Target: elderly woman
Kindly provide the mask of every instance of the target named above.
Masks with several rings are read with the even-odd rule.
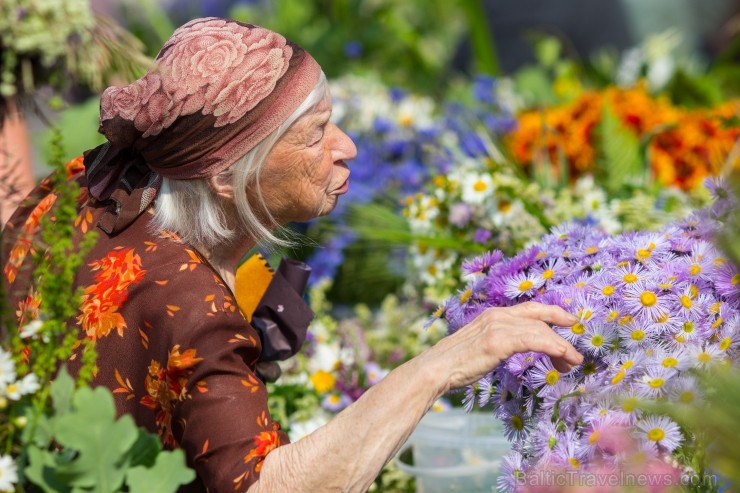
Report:
[[[130,413],[138,424],[159,435],[165,447],[182,447],[198,479],[182,491],[307,491],[364,491],[438,397],[453,389],[474,382],[515,352],[538,351],[548,354],[559,369],[566,370],[583,360],[572,346],[549,329],[548,324],[571,325],[577,319],[558,307],[532,304],[486,310],[470,324],[395,370],[324,427],[292,445],[267,412],[267,392],[256,372],[258,362],[293,352],[312,314],[301,299],[307,273],[296,262],[282,264],[264,293],[256,282],[244,286],[262,296],[256,312],[243,314],[235,305],[235,274],[238,264],[258,242],[286,243],[274,234],[284,224],[329,214],[349,187],[349,162],[357,154],[352,140],[331,122],[331,99],[322,70],[310,55],[275,32],[230,20],[211,18],[194,20],[178,29],[162,48],[154,69],[127,87],[106,89],[101,100],[100,129],[109,142],[84,154],[84,170],[75,177],[82,186],[79,215],[74,224],[77,242],[94,230],[99,235],[75,281],[85,291],[77,314],[69,328],[94,341],[99,355],[94,383],[113,389],[119,413]],[[35,295],[28,251],[40,216],[53,209],[55,193],[42,183],[7,224],[3,242],[4,275],[12,303],[21,317]],[[247,319],[262,320],[260,333]]]

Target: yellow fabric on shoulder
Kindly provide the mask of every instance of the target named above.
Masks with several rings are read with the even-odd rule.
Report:
[[[237,268],[235,280],[235,293],[237,305],[250,323],[254,312],[272,280],[274,275],[274,271],[270,266],[266,259],[258,253],[252,256],[244,262]]]

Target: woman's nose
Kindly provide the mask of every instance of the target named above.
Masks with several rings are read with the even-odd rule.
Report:
[[[357,149],[353,141],[347,134],[334,124],[331,124],[335,134],[334,139],[332,139],[332,156],[334,161],[353,160],[357,155]]]

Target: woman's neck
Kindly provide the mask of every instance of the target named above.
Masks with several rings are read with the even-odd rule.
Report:
[[[235,283],[236,271],[241,260],[254,245],[254,241],[249,244],[236,247],[231,245],[226,247],[217,247],[211,250],[206,249],[202,249],[204,256],[226,284],[230,288],[232,292],[235,292]]]

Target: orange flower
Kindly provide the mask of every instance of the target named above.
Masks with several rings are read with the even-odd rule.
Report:
[[[32,320],[38,319],[39,315],[39,309],[41,302],[40,294],[31,287],[28,294],[25,299],[21,300],[18,305],[18,310],[16,310],[16,314],[18,321],[18,326],[22,327]]]
[[[34,209],[26,220],[16,241],[11,250],[8,261],[4,268],[4,273],[9,284],[13,284],[17,275],[18,270],[23,263],[32,245],[32,239],[39,227],[41,218],[53,205],[57,198],[56,194],[50,193],[44,197]]]
[[[740,134],[740,128],[723,124],[740,113],[740,101],[731,101],[711,109],[688,110],[674,106],[666,98],[650,96],[644,84],[630,89],[610,87],[598,93],[585,93],[569,104],[542,110],[528,111],[519,115],[517,129],[507,137],[506,143],[516,160],[526,167],[545,162],[557,167],[563,157],[568,165],[571,178],[576,178],[581,174],[593,171],[599,151],[594,130],[600,122],[604,105],[608,104],[620,121],[641,140],[652,137],[649,148],[649,165],[657,181],[664,185],[691,189],[700,184],[707,175],[718,173],[732,154],[732,150]],[[736,157],[731,166],[740,166],[740,157]]]
[[[97,283],[86,287],[77,321],[90,339],[95,339],[106,336],[115,328],[120,336],[124,335],[123,331],[127,326],[124,319],[118,311],[123,303],[128,299],[128,286],[140,282],[146,272],[141,265],[141,258],[135,253],[133,248],[126,249],[118,247],[101,259],[89,264],[93,271],[99,271],[95,276]]]

